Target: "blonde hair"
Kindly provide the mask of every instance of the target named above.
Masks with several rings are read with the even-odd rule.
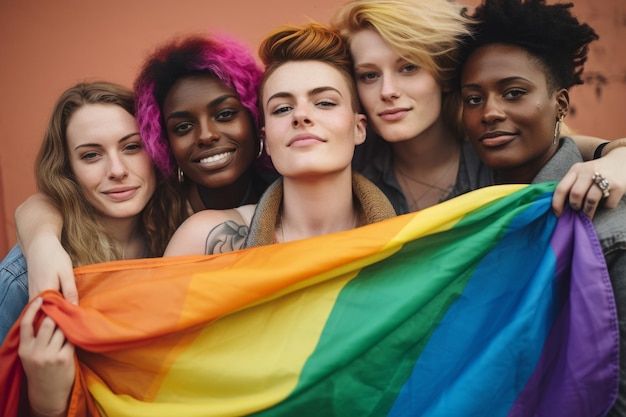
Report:
[[[453,81],[459,62],[459,42],[462,37],[470,35],[469,20],[462,15],[463,7],[447,0],[353,0],[343,5],[332,19],[332,26],[338,29],[349,45],[352,37],[355,33],[365,30],[373,30],[389,45],[391,49],[405,60],[428,70],[444,89],[442,109],[444,121],[462,138],[460,117],[461,105],[460,97],[453,87]]]
[[[36,177],[39,190],[53,201],[63,217],[63,228],[61,242],[75,266],[90,264],[121,259],[119,246],[99,220],[99,215],[95,209],[86,199],[70,166],[66,133],[71,116],[80,108],[88,104],[109,104],[118,106],[134,116],[134,105],[133,92],[121,86],[106,82],[80,83],[66,90],[57,101],[47,128],[36,162]],[[175,190],[170,183],[158,184],[155,193],[142,212],[140,227],[146,238],[148,246],[148,256],[161,256],[171,236],[182,220],[182,206]]]

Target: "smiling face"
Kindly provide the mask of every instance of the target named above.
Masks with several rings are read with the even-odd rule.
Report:
[[[556,121],[560,114],[566,115],[569,104],[567,90],[549,91],[545,74],[545,68],[523,48],[511,45],[492,44],[480,48],[473,52],[463,67],[461,82],[463,102],[463,122],[467,135],[483,161],[494,170],[500,171],[508,182],[530,182],[556,151],[557,147],[553,142]]]
[[[134,117],[117,105],[107,104],[87,104],[76,110],[69,120],[66,133],[66,138],[69,151],[69,160],[71,169],[86,199],[104,218],[121,219],[128,219],[139,215],[154,193],[156,186],[156,178],[151,159],[144,150]]]
[[[442,88],[430,72],[403,59],[386,44],[379,34],[372,30],[364,30],[354,34],[351,39],[350,51],[354,61],[355,75],[360,100],[370,123],[379,135],[389,142],[399,142],[412,139],[420,135],[434,125],[441,115]]]
[[[334,66],[318,61],[297,61],[284,64],[276,69],[265,81],[261,97],[265,123],[266,148],[278,172],[287,177],[312,175],[349,171],[355,146],[365,140],[365,117],[353,110],[352,101],[353,95],[344,76]]]
[[[171,149],[178,166],[191,181],[208,188],[219,188],[232,184],[249,169],[255,158],[258,151],[258,141],[250,112],[241,104],[236,91],[225,86],[219,79],[211,75],[195,75],[179,79],[169,91],[163,103],[163,113],[165,121],[165,127]]]

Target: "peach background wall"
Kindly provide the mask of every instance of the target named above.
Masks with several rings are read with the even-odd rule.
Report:
[[[33,165],[52,106],[61,91],[79,81],[102,79],[130,86],[144,57],[157,45],[176,35],[213,30],[237,35],[255,51],[259,41],[276,26],[286,23],[300,24],[312,20],[327,23],[340,0],[295,0],[289,1],[267,0],[232,0],[226,1],[192,0],[165,1],[131,0],[86,1],[82,0],[0,0],[0,259],[16,241],[13,215],[15,208],[29,195],[35,192]],[[583,133],[611,139],[626,136],[626,48],[623,41],[626,37],[626,2],[622,0],[572,0],[578,17],[592,25],[600,34],[602,40],[593,45],[587,67],[587,85],[574,88],[572,96],[574,112],[567,120],[568,125]],[[467,5],[475,5],[477,0],[464,0]]]

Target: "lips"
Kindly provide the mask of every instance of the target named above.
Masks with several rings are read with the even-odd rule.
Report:
[[[209,164],[219,162],[229,157],[234,154],[234,151],[226,151],[228,152],[224,152],[213,155],[200,159],[198,162],[202,164]]]
[[[190,159],[193,163],[200,167],[204,169],[219,169],[226,165],[228,165],[232,159],[235,153],[235,149],[225,148],[219,149],[213,149],[208,152],[204,152],[197,155]]]
[[[111,199],[119,202],[128,200],[132,198],[136,193],[139,187],[121,187],[105,191],[102,193]]]
[[[393,109],[389,109],[378,113],[378,116],[382,119],[386,121],[394,121],[399,120],[405,117],[411,109],[409,108],[395,108]]]
[[[294,136],[288,143],[287,147],[295,147],[306,146],[326,141],[321,138],[311,133],[305,133]]]
[[[516,133],[501,131],[492,131],[494,132],[489,132],[479,137],[479,140],[483,146],[488,147],[497,147],[505,145],[513,141],[517,137]]]

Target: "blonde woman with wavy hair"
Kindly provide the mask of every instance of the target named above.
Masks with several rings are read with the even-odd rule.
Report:
[[[332,20],[332,25],[338,29],[348,44],[353,61],[353,71],[362,107],[368,118],[368,126],[372,129],[364,145],[357,148],[354,167],[383,190],[399,214],[420,210],[478,188],[493,184],[492,172],[478,158],[464,136],[460,119],[461,102],[453,82],[459,63],[458,51],[461,38],[470,34],[469,21],[462,12],[463,6],[447,0],[351,0],[340,7]],[[591,217],[602,200],[607,207],[614,207],[626,189],[622,163],[624,150],[610,153],[609,157],[575,166],[558,186],[553,205],[559,213],[568,195],[573,208],[582,209]],[[604,200],[591,179],[595,171],[603,172],[612,182],[615,194]],[[596,147],[605,142],[595,138],[574,136],[586,160],[592,159]],[[608,145],[603,152],[620,145]]]
[[[142,163],[148,161],[150,168],[150,177],[143,180],[150,185],[148,199],[139,203],[138,218],[135,223],[137,235],[142,247],[131,254],[115,236],[110,224],[81,185],[81,179],[76,171],[81,164],[73,160],[74,149],[70,148],[73,118],[80,110],[104,108],[123,115],[128,122],[134,121],[134,101],[132,92],[121,86],[105,82],[80,83],[64,92],[57,102],[36,161],[36,179],[39,190],[53,202],[63,217],[62,245],[66,248],[74,266],[117,260],[129,257],[152,257],[161,256],[172,234],[180,220],[171,206],[176,200],[173,187],[163,181],[160,188],[156,188],[156,173],[149,159],[144,158],[143,146],[138,133],[134,131],[130,143],[135,148],[123,150],[126,155],[139,155]],[[92,164],[102,155],[96,155],[99,145],[94,148],[94,153],[81,156],[82,160]],[[91,119],[87,119],[82,126],[89,128]],[[120,210],[129,210],[119,203]],[[122,211],[119,216],[128,215]],[[76,134],[86,134],[82,131]]]
[[[144,148],[134,115],[133,92],[123,87],[106,82],[80,83],[65,91],[55,105],[37,160],[36,176],[40,192],[47,197],[64,218],[61,241],[74,266],[116,260],[161,256],[170,237],[181,220],[182,211],[172,185],[159,180],[154,164]],[[42,302],[39,296],[26,310],[20,323],[20,339],[19,354],[28,382],[28,397],[30,404],[30,414],[36,416],[65,416],[69,391],[73,384],[75,373],[74,348],[52,319],[45,317],[35,333],[34,317]],[[28,300],[26,276],[8,286],[6,281],[13,278],[4,272],[16,269],[8,267],[0,274],[2,311],[12,310],[22,300],[22,309]]]
[[[144,149],[134,116],[134,100],[132,91],[118,85],[105,82],[80,83],[66,90],[57,101],[50,119],[36,162],[36,177],[39,190],[63,221],[60,244],[73,267],[115,260],[162,256],[169,239],[182,220],[182,209],[172,185],[158,178],[154,165]],[[28,301],[27,264],[17,244],[0,265],[0,343],[2,341]]]

